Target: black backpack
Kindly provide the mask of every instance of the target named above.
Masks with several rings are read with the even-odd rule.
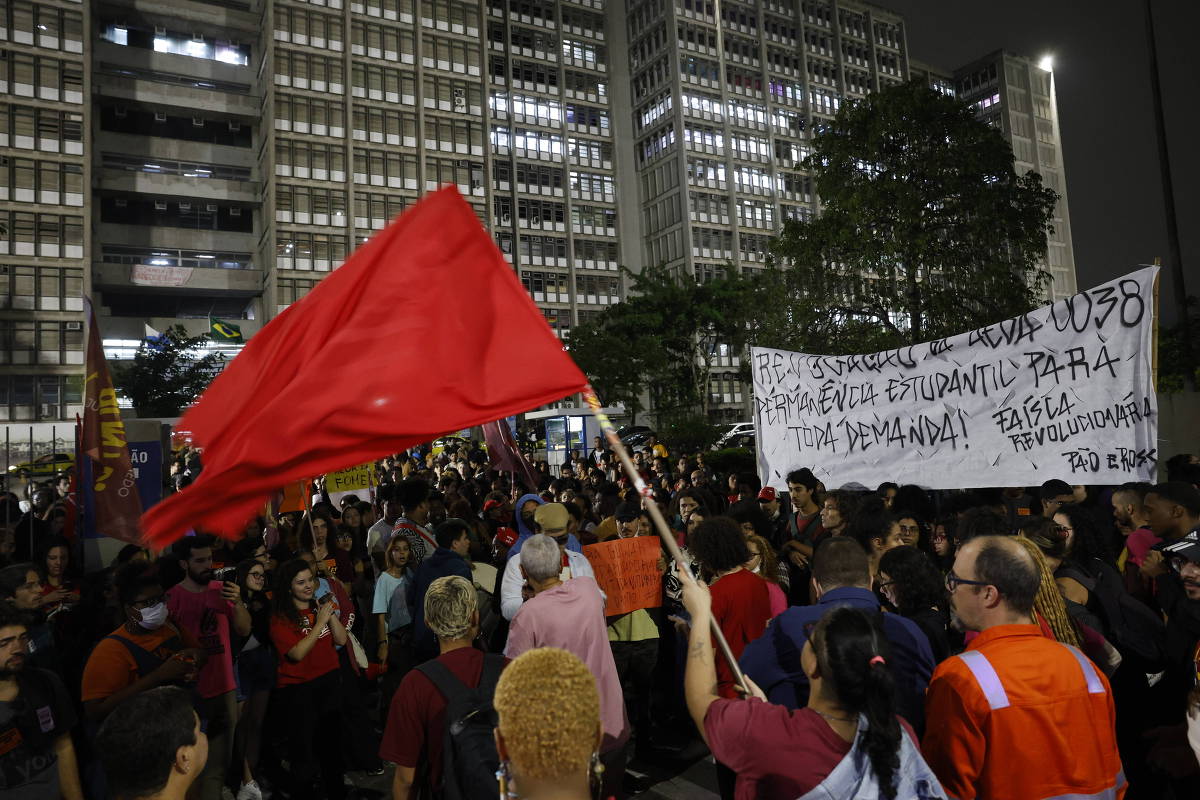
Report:
[[[436,687],[446,701],[446,730],[444,735],[441,785],[435,788],[436,795],[447,800],[470,800],[493,797],[497,790],[496,773],[500,765],[494,737],[497,715],[492,704],[498,678],[506,663],[505,656],[486,653],[478,687],[468,688],[443,664],[434,659],[417,667]]]
[[[1127,592],[1124,581],[1115,568],[1094,557],[1087,566],[1093,571],[1090,575],[1070,564],[1057,571],[1056,576],[1074,578],[1090,592],[1087,608],[1102,621],[1105,635],[1125,659],[1130,660],[1140,672],[1154,673],[1164,669],[1166,661],[1166,629],[1162,617]]]

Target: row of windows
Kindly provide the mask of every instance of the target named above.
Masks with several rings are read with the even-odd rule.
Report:
[[[291,51],[276,47],[274,63],[276,85],[329,93],[337,95],[344,93],[344,68],[342,59],[309,53]]]
[[[164,138],[247,148],[253,143],[253,128],[249,122],[210,118],[203,116],[183,116],[171,113],[118,105],[105,104],[100,107],[100,126],[102,130],[127,134],[156,136]],[[199,114],[205,113],[197,109],[194,113]]]
[[[131,26],[123,22],[103,23],[101,39],[117,45],[214,61],[237,66],[246,66],[250,63],[251,49],[249,45],[226,39],[210,39],[200,34],[191,34],[158,27],[154,28]]]
[[[0,420],[11,421],[30,421],[40,419],[55,419],[64,417],[68,405],[82,404],[82,375],[11,375],[0,377]]]
[[[63,322],[0,320],[0,364],[77,365],[83,363],[84,332],[82,322]]]
[[[0,210],[0,255],[20,255],[78,259],[83,257],[83,216],[48,214],[36,214],[27,212]]]
[[[277,278],[275,283],[277,306],[276,313],[280,313],[289,305],[299,300],[315,287],[319,280],[307,279]]]
[[[132,265],[145,264],[153,266],[164,266],[209,269],[253,269],[252,254],[245,252],[223,252],[208,250],[196,250],[105,244],[101,246],[101,262]]]
[[[344,261],[348,253],[348,237],[343,234],[316,233],[308,231],[278,231],[276,235],[276,264],[277,268],[311,271],[330,271]]]
[[[218,202],[181,200],[158,200],[140,197],[105,197],[100,199],[101,222],[114,224],[180,228],[195,230],[248,233],[253,231],[253,209],[248,206]]]
[[[345,107],[342,101],[287,94],[283,92],[275,92],[275,123],[278,130],[340,138],[344,136],[344,123]]]
[[[6,265],[0,265],[0,308],[18,310],[55,311],[81,311],[83,307],[83,269],[42,265]]]
[[[407,104],[414,102],[416,75],[411,72],[383,66],[355,63],[352,67],[352,92],[355,97],[386,101],[390,103],[403,102]]]
[[[82,105],[83,99],[83,70],[81,62],[11,51],[0,50],[0,93]]]
[[[279,184],[275,190],[275,218],[277,222],[323,225],[343,227],[347,224],[346,215],[347,196],[345,191],[331,189]]]
[[[384,108],[365,108],[360,105],[355,105],[353,113],[352,131],[354,140],[416,147],[418,122],[416,113],[407,113]]]
[[[275,140],[275,152],[276,174],[287,177],[306,178],[321,180],[345,181],[346,155],[344,145],[325,143],[304,140],[294,140],[280,137]]]
[[[572,279],[566,274],[536,271],[521,270],[521,281],[527,292],[534,295],[535,300],[554,302],[570,302],[568,287],[573,282],[577,302],[582,303],[603,304],[619,302],[621,298],[621,287],[619,278],[610,276],[577,275]]]
[[[63,9],[24,0],[0,0],[0,40],[6,40],[21,44],[76,53],[83,53],[83,33],[82,14],[78,11]]]
[[[83,114],[55,109],[30,107],[12,103],[0,103],[0,147],[9,147],[53,153],[82,154]]]
[[[368,227],[368,221],[388,221],[396,217],[405,210],[412,200],[405,196],[375,193],[356,192],[354,195],[355,225],[359,227]]]
[[[299,45],[307,45],[342,52],[344,37],[343,23],[340,16],[325,14],[316,11],[276,5],[274,16],[274,35],[276,40]],[[362,26],[362,22],[354,25]]]
[[[351,52],[356,55],[411,64],[415,62],[415,37],[411,30],[381,24],[374,22],[369,23],[356,21],[352,23]]]
[[[84,198],[83,169],[81,164],[19,158],[0,157],[0,200],[57,205],[82,206]]]

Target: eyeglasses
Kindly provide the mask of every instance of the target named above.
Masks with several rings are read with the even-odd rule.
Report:
[[[896,581],[889,580],[889,581],[884,582],[877,585],[875,589],[882,591],[886,587],[890,587],[896,583]]]
[[[900,532],[905,534],[912,533],[916,534],[920,532],[920,528],[916,525],[910,526],[902,525],[898,525]]]
[[[156,605],[163,601],[164,596],[161,594],[155,597],[142,600],[136,600],[128,604],[133,608],[139,610],[145,609]]]
[[[1073,531],[1072,527],[1061,525],[1055,525],[1055,533],[1061,537],[1066,538],[1069,533]]]
[[[965,579],[955,575],[952,570],[946,574],[945,584],[947,591],[953,593],[959,585],[984,586],[992,585],[987,582],[978,581]]]
[[[251,577],[260,578],[260,579],[265,578],[265,573],[262,571],[253,571],[253,570],[247,573],[247,577]]]

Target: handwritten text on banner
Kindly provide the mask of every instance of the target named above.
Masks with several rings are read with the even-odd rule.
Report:
[[[616,539],[583,547],[583,552],[593,569],[597,583],[607,596],[605,614],[609,616],[624,614],[638,609],[659,607],[661,603],[662,574],[657,565],[662,550],[658,537],[640,536],[631,538]]]
[[[869,355],[818,356],[764,348],[751,348],[759,470],[765,485],[783,486],[788,471],[807,465],[830,489],[853,481],[872,488],[887,480],[936,488],[1037,485],[1053,477],[1084,484],[1112,484],[1132,480],[1153,482],[1156,466],[1157,404],[1151,372],[1154,267],[1149,267],[1016,318],[950,338]]]

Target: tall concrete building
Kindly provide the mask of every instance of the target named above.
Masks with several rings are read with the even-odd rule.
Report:
[[[970,104],[980,119],[998,130],[1011,145],[1014,153],[1014,166],[1019,174],[1036,170],[1042,177],[1045,185],[1060,194],[1051,219],[1052,232],[1047,238],[1047,256],[1042,266],[1051,276],[1050,297],[1055,300],[1075,294],[1077,288],[1061,137],[1052,63],[1002,51],[997,51],[952,71],[946,71],[924,64],[912,63],[912,76],[926,81],[931,88],[961,99]]]
[[[762,269],[769,239],[789,219],[803,219],[820,212],[810,176],[798,166],[810,151],[809,138],[831,120],[843,102],[908,78],[905,22],[899,15],[856,0],[630,0],[628,17],[637,186],[642,229],[640,263],[668,265],[679,277],[703,282],[718,276],[731,261],[743,272]],[[745,418],[749,390],[738,380],[739,354],[718,343],[709,396],[716,415],[730,420]]]
[[[89,289],[91,163],[88,145],[90,123],[89,9],[77,2],[0,2],[0,257],[0,421],[66,420],[81,404],[84,333],[82,322],[83,297]]]
[[[0,322],[0,420],[71,419],[79,407],[83,355],[82,295],[93,297],[111,358],[130,358],[147,331],[178,324],[194,334],[207,332],[211,317],[238,324],[247,337],[310,290],[359,244],[432,188],[453,182],[468,199],[559,336],[625,296],[617,264],[637,269],[664,262],[682,278],[705,282],[731,262],[744,272],[762,268],[768,239],[787,220],[821,212],[810,178],[799,166],[811,136],[832,118],[842,102],[910,77],[905,21],[893,12],[855,0],[98,0],[0,0],[0,155],[3,159]],[[1024,87],[1030,102],[1028,165],[1043,171],[1058,143],[1039,142],[1040,78],[998,61],[996,84],[1004,98]],[[750,397],[736,378],[739,355],[720,344],[710,390],[718,414],[739,419]],[[1071,258],[1067,227],[1062,260]],[[211,346],[232,356],[237,346]]]

